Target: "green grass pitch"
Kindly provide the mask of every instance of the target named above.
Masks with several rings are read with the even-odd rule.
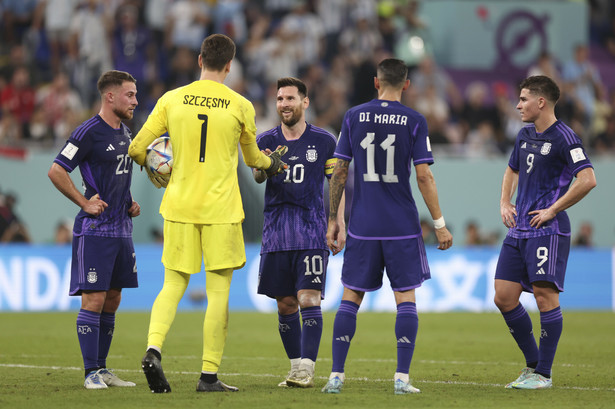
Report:
[[[548,390],[536,391],[506,390],[504,385],[514,379],[524,364],[522,356],[498,313],[419,313],[419,334],[410,373],[414,385],[422,390],[422,394],[395,396],[392,390],[392,378],[396,365],[394,313],[361,313],[346,365],[346,383],[341,395],[324,395],[320,391],[331,368],[331,338],[334,313],[325,313],[324,328],[316,370],[316,389],[282,389],[277,387],[289,368],[277,331],[277,315],[252,312],[231,312],[228,338],[220,373],[222,381],[240,387],[239,393],[205,394],[194,392],[201,366],[203,312],[183,312],[178,314],[167,340],[163,356],[163,367],[173,390],[170,394],[158,395],[150,392],[139,366],[145,348],[149,316],[147,312],[125,312],[120,310],[117,316],[115,336],[107,364],[121,377],[138,383],[135,388],[114,388],[90,391],[83,388],[82,363],[75,331],[76,313],[0,313],[0,408],[81,408],[94,405],[101,408],[195,408],[211,407],[230,408],[496,408],[612,408],[615,401],[615,316],[612,312],[580,312],[564,311],[564,328],[553,370],[554,387]],[[539,314],[531,313],[536,334],[539,330]]]

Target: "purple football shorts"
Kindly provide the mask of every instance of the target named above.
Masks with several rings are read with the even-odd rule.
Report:
[[[322,249],[311,249],[309,250],[287,251],[271,252],[261,254],[259,274],[258,293],[274,298],[283,296],[296,295],[299,290],[308,289],[321,291],[321,298],[324,298],[327,265],[329,252]]]
[[[504,241],[500,253],[496,270],[495,279],[498,279],[520,283],[525,291],[533,293],[532,283],[539,281],[545,281],[553,283],[561,293],[564,289],[564,279],[570,247],[570,237],[559,235],[548,235],[539,237],[523,239],[518,239],[507,236]]]
[[[393,291],[405,291],[420,287],[423,281],[431,278],[424,245],[422,237],[397,240],[363,240],[348,236],[346,246],[342,271],[342,284],[349,289],[366,292],[378,290],[382,285],[383,274],[385,267]]]
[[[72,249],[72,263],[71,270],[70,295],[81,295],[82,291],[107,291],[112,288],[138,288],[136,260],[134,246],[131,238],[113,238],[93,236],[79,236],[73,238]]]

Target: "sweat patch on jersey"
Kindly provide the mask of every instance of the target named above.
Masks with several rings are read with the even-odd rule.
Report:
[[[578,147],[578,148],[571,149],[570,154],[574,164],[578,162],[586,159],[586,158],[583,152],[582,148]]]
[[[328,159],[325,163],[325,175],[331,175],[333,172],[335,165],[336,161],[337,163],[337,158],[330,158],[332,159]]]
[[[70,160],[72,160],[76,153],[78,152],[79,148],[71,143],[69,141],[63,150],[62,150],[61,154]]]

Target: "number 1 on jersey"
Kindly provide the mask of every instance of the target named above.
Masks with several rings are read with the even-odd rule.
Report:
[[[204,114],[199,114],[197,118],[203,121],[203,123],[201,127],[201,138],[199,154],[199,162],[204,162],[205,158],[206,140],[207,136],[208,116]]]

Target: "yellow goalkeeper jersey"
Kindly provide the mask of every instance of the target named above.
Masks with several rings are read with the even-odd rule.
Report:
[[[168,132],[171,140],[174,160],[172,174],[161,203],[160,212],[165,220],[188,223],[205,224],[237,223],[243,221],[244,213],[239,189],[237,172],[238,160],[238,143],[241,147],[245,163],[249,166],[263,169],[270,166],[271,160],[259,150],[256,141],[255,112],[252,103],[223,84],[209,80],[200,80],[166,93],[160,98],[143,127],[130,145],[129,154],[139,165],[145,162],[146,148],[154,139]]]

